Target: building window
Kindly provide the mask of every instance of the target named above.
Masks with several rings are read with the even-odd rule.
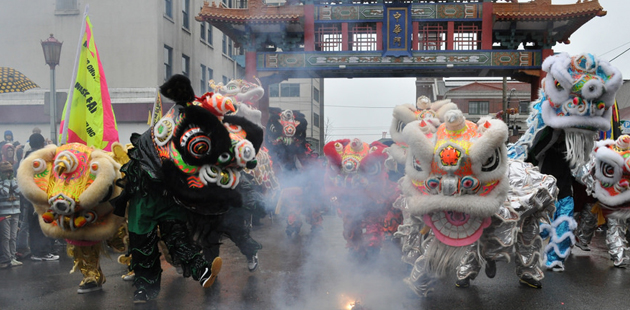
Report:
[[[529,110],[530,105],[530,101],[519,101],[519,114],[522,115],[528,115],[530,111]]]
[[[343,43],[341,30],[339,29],[338,25],[334,24],[322,24],[321,26],[317,26],[317,28],[315,31],[315,47],[316,51],[342,51],[342,47]]]
[[[206,75],[206,66],[202,64],[201,67],[200,74],[201,72],[200,79],[200,89],[201,93],[203,93],[207,92],[208,82],[207,84]]]
[[[282,83],[284,84],[280,84],[280,96],[283,97],[300,97],[300,84],[294,83]]]
[[[377,36],[375,27],[369,25],[363,26],[357,25],[352,28],[350,35],[351,39],[349,43],[352,51],[377,51]]]
[[[173,18],[172,9],[172,0],[165,0],[165,15],[170,18]]]
[[[269,86],[269,97],[279,97],[279,84],[272,84],[270,85]]]
[[[477,50],[481,48],[481,29],[476,25],[462,24],[456,26],[455,32],[453,36],[453,50]]]
[[[165,80],[169,79],[172,75],[172,48],[166,45],[164,45],[164,55],[165,75]]]
[[[211,45],[213,45],[213,26],[206,22],[207,24],[207,42]]]
[[[320,101],[320,91],[316,88],[314,88],[313,93],[313,98],[315,101],[319,103]]]
[[[313,120],[314,126],[319,128],[320,126],[320,118],[319,114],[315,113],[313,115]]]
[[[189,77],[190,69],[190,60],[189,56],[182,54],[182,74],[188,77]]]
[[[206,22],[201,22],[200,25],[200,37],[202,41],[206,41]]]
[[[189,21],[189,1],[191,0],[182,0],[182,16],[183,20],[182,24],[183,28],[187,29],[191,29],[188,27],[190,26]]]
[[[206,22],[201,22],[200,32],[201,40],[206,42],[210,45],[212,45],[212,25]]]
[[[443,26],[439,24],[422,24],[419,26],[418,37],[418,50],[446,50],[446,41],[447,32]]]
[[[213,79],[213,69],[209,68],[208,69],[208,81]]]
[[[222,76],[223,85],[227,85],[229,81],[228,82],[228,77],[226,76]]]
[[[485,101],[470,101],[468,104],[468,113],[471,115],[487,115],[489,112],[489,102]]]
[[[56,0],[56,11],[66,11],[77,10],[79,9],[78,5],[77,0]]]
[[[228,39],[228,55],[231,59],[233,56],[233,41],[230,39]]]
[[[227,37],[224,33],[222,39],[222,52],[223,54],[227,54]]]

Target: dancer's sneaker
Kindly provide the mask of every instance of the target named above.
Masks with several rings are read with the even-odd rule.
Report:
[[[125,281],[133,281],[135,278],[135,273],[134,271],[130,271],[126,274],[121,276],[122,280]]]
[[[575,243],[575,246],[579,248],[583,251],[591,251],[591,250],[588,245],[588,244],[587,244],[579,241]]]
[[[486,274],[488,278],[494,278],[496,275],[496,262],[493,260],[487,260],[485,268],[485,274]]]
[[[213,285],[221,269],[222,265],[222,260],[220,257],[216,257],[213,261],[210,268],[206,267],[202,274],[199,281],[201,285],[205,288],[208,288]]]
[[[533,279],[531,276],[525,275],[519,279],[519,283],[523,285],[538,289],[542,289],[542,285],[540,281]]]
[[[36,261],[52,261],[59,260],[59,255],[58,255],[50,253],[42,256],[32,255],[31,256],[31,260]]]
[[[99,284],[93,281],[91,281],[80,285],[77,291],[77,293],[82,294],[88,293],[96,291],[102,290],[102,285]]]
[[[22,266],[23,264],[22,262],[15,260],[17,259],[12,259],[10,263],[11,265],[11,267],[15,267]]]
[[[455,284],[456,287],[459,288],[468,288],[470,285],[470,278],[466,277],[467,278],[457,280]]]
[[[150,300],[149,296],[146,290],[140,289],[139,289],[134,292],[133,301],[134,303],[139,304],[145,303]]]
[[[248,269],[251,272],[255,271],[257,269],[258,265],[258,259],[257,254],[253,254],[255,255],[249,256],[247,257]]]

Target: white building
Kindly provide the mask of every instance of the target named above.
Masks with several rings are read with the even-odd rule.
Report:
[[[323,120],[324,112],[324,96],[324,86],[323,79],[290,79],[278,84],[273,84],[269,86],[268,91],[270,107],[278,107],[283,110],[297,110],[304,114],[308,122],[307,135],[307,141],[312,144],[312,149],[321,153],[323,145],[320,141],[325,141],[324,136]]]
[[[191,80],[196,94],[201,94],[208,90],[208,80],[213,79],[218,82],[224,82],[241,76],[244,69],[236,65],[233,54],[233,43],[217,29],[198,22],[194,18],[203,4],[203,0],[183,0],[139,1],[117,0],[98,1],[58,0],[33,0],[29,1],[3,1],[0,17],[0,67],[11,67],[21,72],[41,87],[21,93],[0,94],[0,132],[11,129],[18,141],[26,141],[33,127],[40,127],[44,136],[49,137],[49,123],[48,108],[44,107],[45,95],[50,89],[50,69],[45,63],[40,42],[53,34],[56,39],[63,42],[60,62],[56,69],[56,87],[59,97],[58,106],[63,107],[72,76],[85,6],[89,6],[88,14],[93,26],[93,33],[108,84],[118,123],[121,142],[127,143],[132,132],[144,132],[147,128],[147,117],[155,98],[157,88],[171,75],[181,73],[187,75]]]

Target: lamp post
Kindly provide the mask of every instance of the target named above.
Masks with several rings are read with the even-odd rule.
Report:
[[[50,37],[46,40],[41,42],[43,50],[46,63],[50,68],[50,81],[51,85],[50,92],[50,138],[53,143],[57,144],[56,115],[56,104],[55,77],[55,68],[59,63],[62,43],[53,37],[53,34],[50,34]]]

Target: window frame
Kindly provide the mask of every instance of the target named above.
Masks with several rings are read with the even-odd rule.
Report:
[[[281,83],[280,86],[280,97],[292,98],[296,98],[300,97],[300,84],[298,83]]]
[[[173,17],[173,0],[165,0],[164,2],[165,6],[165,10],[164,15],[167,17],[172,19]]]
[[[468,104],[468,114],[471,115],[488,115],[489,113],[489,101],[469,101]],[[484,112],[485,110],[485,113],[481,113]]]
[[[190,77],[190,57],[184,54],[182,54],[182,74],[187,77]]]
[[[519,115],[529,115],[530,113],[530,108],[531,102],[527,100],[523,100],[519,101]],[[525,107],[525,109],[522,108]]]
[[[173,48],[167,45],[164,45],[164,55],[165,75],[165,81],[169,79],[172,75],[172,66],[173,68],[172,59]]]
[[[270,84],[268,87],[269,97],[276,98],[280,97],[280,91],[279,84],[277,83],[273,84]]]
[[[207,70],[206,72],[207,67],[203,64],[201,64],[200,67],[201,67],[200,72],[200,92],[205,94],[207,91],[207,89],[209,86],[207,82],[206,76]]]
[[[190,9],[190,0],[182,0],[182,27],[187,30],[190,30],[190,13],[189,15]]]

